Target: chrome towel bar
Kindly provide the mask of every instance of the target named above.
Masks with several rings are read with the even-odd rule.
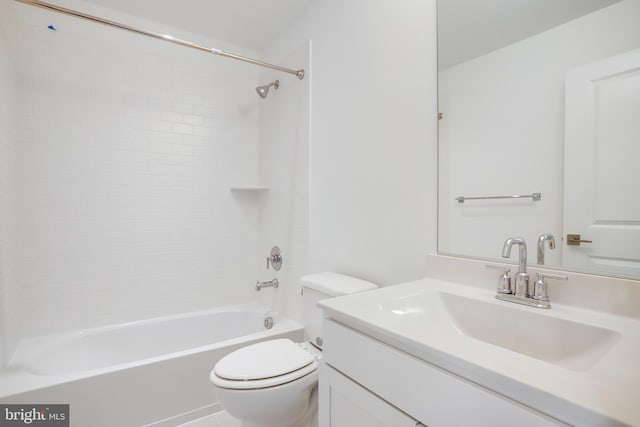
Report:
[[[534,201],[538,201],[541,200],[541,193],[531,193],[533,194],[523,195],[499,196],[490,196],[470,197],[460,196],[455,199],[460,203],[464,203],[466,199],[467,200],[475,200],[498,199],[502,199],[525,198],[530,198]]]

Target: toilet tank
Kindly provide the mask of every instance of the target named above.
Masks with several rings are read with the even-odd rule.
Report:
[[[322,273],[306,275],[301,278],[303,305],[303,318],[305,326],[305,331],[309,341],[322,348],[322,323],[323,317],[322,310],[317,307],[317,302],[324,299],[356,293],[378,288],[376,284],[349,276],[328,272]]]

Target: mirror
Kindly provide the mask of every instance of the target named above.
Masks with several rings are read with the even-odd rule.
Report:
[[[503,243],[509,237],[523,237],[528,244],[528,265],[538,264],[536,252],[539,236],[552,234],[557,248],[550,250],[548,241],[544,241],[544,266],[574,271],[640,278],[640,24],[640,1],[636,0],[484,0],[440,0],[438,6],[439,128],[439,190],[438,253],[507,262],[501,255]]]

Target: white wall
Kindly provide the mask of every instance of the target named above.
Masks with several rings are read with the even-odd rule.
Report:
[[[18,316],[20,312],[19,279],[17,252],[18,233],[17,228],[17,208],[18,200],[16,184],[17,179],[16,130],[16,121],[15,112],[16,96],[15,87],[16,83],[15,54],[16,40],[19,29],[14,11],[4,2],[0,2],[0,370],[5,365],[16,346],[20,333],[20,324]]]
[[[258,103],[255,88],[259,81],[258,68],[35,9],[20,6],[21,16],[27,22],[21,42],[20,173],[22,235],[21,264],[24,273],[23,296],[31,308],[23,314],[24,335],[31,336],[244,302],[256,298],[254,290],[259,218],[254,205],[230,192],[231,185],[255,181],[258,173]],[[170,34],[198,41],[197,36],[169,30]],[[98,11],[99,15],[119,18],[114,12]],[[55,24],[57,32],[46,30],[47,24]],[[123,22],[138,22],[133,18],[124,16]],[[78,8],[94,12],[87,4]],[[237,48],[242,54],[255,55]]]
[[[564,107],[564,74],[572,68],[636,48],[640,45],[640,1],[627,0],[512,45],[441,72],[439,76],[440,94],[440,110],[444,113],[440,135],[440,198],[439,251],[446,253],[498,258],[505,238],[522,235],[532,248],[541,233],[553,233],[558,240],[562,235]],[[460,204],[453,199],[458,196],[524,194],[542,192],[542,201],[476,201]],[[562,244],[556,251],[547,251],[546,264],[560,265]]]
[[[354,275],[386,285],[424,276],[424,255],[436,249],[436,21],[434,1],[330,0],[313,3],[306,14],[284,31],[268,52],[272,56],[292,50],[306,40],[312,41],[311,69],[307,76],[311,83],[309,176],[309,272],[330,270]]]

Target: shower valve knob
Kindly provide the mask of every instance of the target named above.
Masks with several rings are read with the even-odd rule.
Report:
[[[270,256],[268,257],[267,258],[267,269],[269,269],[271,265],[274,269],[274,270],[278,271],[280,270],[282,266],[282,261],[283,263],[281,252],[278,246],[274,246],[271,250]]]

